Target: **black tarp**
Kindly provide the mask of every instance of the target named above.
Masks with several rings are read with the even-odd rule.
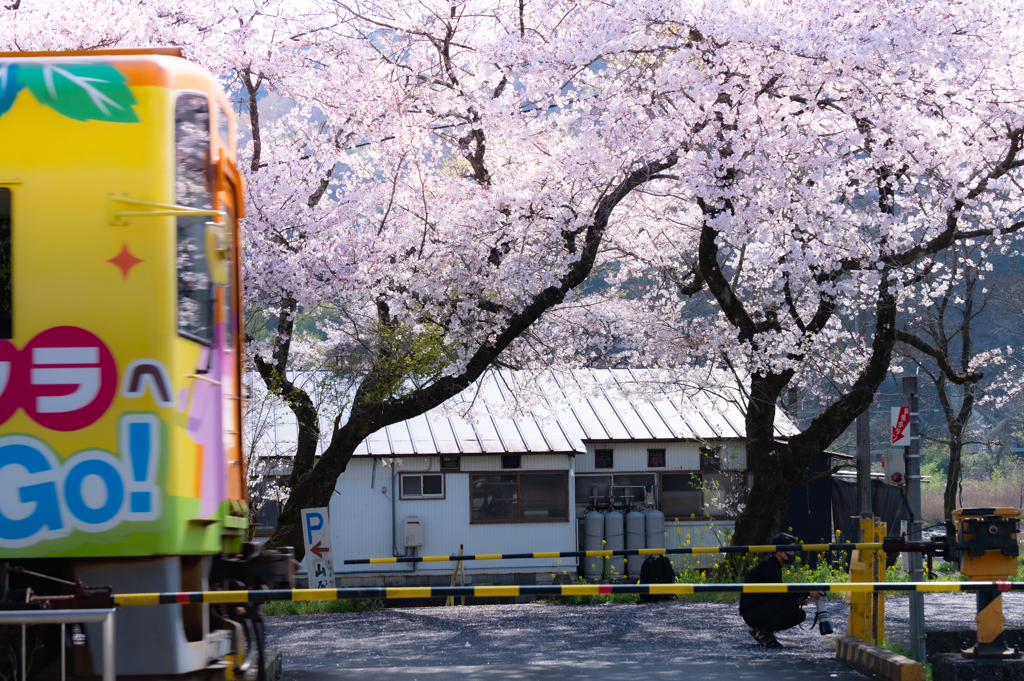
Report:
[[[811,481],[798,489],[793,495],[781,526],[781,530],[794,535],[801,543],[831,543],[833,534],[832,521],[832,498],[830,477],[825,476]],[[831,457],[823,453],[808,468],[809,474],[818,474],[827,472],[832,462]],[[802,553],[800,558],[813,568],[817,566],[819,554],[812,552]]]
[[[855,477],[832,477],[832,508],[834,528],[840,531],[841,541],[857,541],[859,530],[859,515],[857,511],[857,489]],[[873,514],[887,524],[887,536],[899,535],[900,521],[909,519],[909,515],[899,487],[885,484],[881,479],[872,478]],[[898,557],[897,553],[887,554],[887,565],[892,566]]]

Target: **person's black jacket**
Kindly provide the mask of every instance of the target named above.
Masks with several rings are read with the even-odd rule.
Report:
[[[747,574],[744,583],[769,584],[782,583],[782,564],[772,555],[762,560],[752,569]],[[741,614],[773,600],[779,599],[792,600],[793,604],[799,606],[799,600],[810,595],[808,591],[781,594],[775,593],[741,593],[739,605],[739,609]]]

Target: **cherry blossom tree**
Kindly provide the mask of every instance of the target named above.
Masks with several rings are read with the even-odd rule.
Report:
[[[469,386],[547,311],[563,302],[589,276],[606,233],[622,215],[614,209],[641,186],[670,179],[662,173],[678,161],[678,143],[660,134],[652,119],[602,74],[600,46],[590,36],[597,3],[542,6],[394,2],[382,5],[323,3],[319,12],[283,20],[296,45],[282,45],[289,67],[285,70],[257,55],[237,72],[246,91],[253,140],[250,144],[247,303],[266,311],[272,332],[264,339],[253,328],[251,350],[260,375],[295,411],[300,427],[290,498],[269,545],[301,545],[297,510],[327,503],[356,446],[373,431],[436,407]],[[301,315],[317,317],[321,358],[336,370],[359,377],[349,403],[339,407],[330,432],[320,432],[322,414],[289,378]],[[260,114],[262,92],[269,89],[297,103],[285,116],[267,125]],[[609,31],[626,39],[644,26],[608,14]],[[312,458],[319,438],[329,442],[315,467]]]
[[[762,542],[777,531],[793,491],[807,480],[806,467],[867,408],[889,369],[897,342],[938,358],[938,348],[900,325],[910,311],[932,305],[963,272],[949,271],[941,254],[961,242],[1016,254],[1023,222],[1020,176],[1024,115],[1019,96],[1024,83],[1020,51],[1021,17],[1008,3],[977,6],[954,3],[812,2],[684,6],[674,13],[678,23],[659,23],[657,59],[638,53],[625,73],[637,73],[635,88],[647,91],[651,108],[688,131],[672,172],[679,180],[641,188],[630,207],[632,229],[616,231],[607,243],[620,268],[610,282],[644,290],[638,302],[611,296],[603,310],[593,307],[578,315],[617,320],[637,333],[631,343],[644,363],[687,366],[724,362],[745,379],[749,394],[746,416],[748,466],[754,481],[733,538],[736,543]],[[777,443],[773,430],[777,404],[792,386],[825,386],[819,411],[799,435]],[[860,309],[869,310],[875,329],[864,344],[850,326]],[[973,367],[951,368],[946,363],[943,374],[954,383],[977,380]],[[654,83],[675,85],[654,97]]]

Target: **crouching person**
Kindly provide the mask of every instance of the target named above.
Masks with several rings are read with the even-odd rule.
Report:
[[[786,630],[803,623],[807,615],[801,606],[811,599],[816,600],[824,595],[821,591],[778,594],[772,593],[741,593],[739,606],[741,616],[750,628],[750,634],[762,645],[768,648],[783,648],[782,644],[776,639],[775,632]],[[778,551],[761,561],[747,574],[744,583],[767,584],[782,583],[782,567],[793,562],[795,555],[794,551]],[[782,533],[771,540],[773,545],[791,545],[797,543],[793,536]]]

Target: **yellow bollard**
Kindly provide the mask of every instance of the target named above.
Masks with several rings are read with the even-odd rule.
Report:
[[[851,606],[847,622],[846,635],[879,644],[884,638],[884,593],[848,593],[844,599]],[[883,551],[879,550],[856,550],[851,553],[849,582],[885,582],[885,556]],[[871,516],[860,518],[860,542],[865,543],[883,542],[886,532],[886,524]]]

